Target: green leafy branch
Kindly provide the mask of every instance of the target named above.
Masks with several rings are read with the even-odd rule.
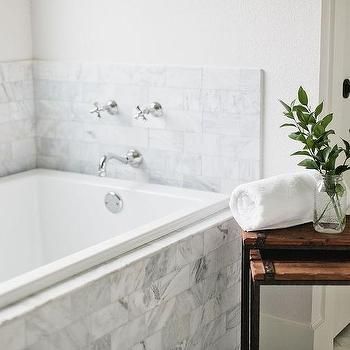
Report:
[[[335,134],[334,130],[328,128],[333,119],[333,113],[322,116],[323,106],[323,101],[313,111],[309,105],[308,95],[301,86],[298,91],[298,97],[289,104],[279,100],[285,109],[284,116],[289,120],[280,127],[291,127],[296,130],[288,135],[292,139],[302,144],[302,150],[296,152],[291,155],[296,156],[303,156],[307,157],[298,164],[308,169],[313,169],[317,170],[323,175],[339,175],[350,169],[348,162],[350,158],[350,145],[348,141],[341,139],[345,147],[339,147],[337,144],[331,147],[329,136]],[[344,160],[341,164],[337,164],[338,158],[344,154]]]

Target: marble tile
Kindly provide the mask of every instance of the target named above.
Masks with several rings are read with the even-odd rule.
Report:
[[[161,331],[156,333],[155,333],[136,344],[130,349],[132,350],[157,350],[162,349],[162,335]]]
[[[209,254],[198,259],[192,263],[190,265],[190,284],[199,283],[197,282],[201,281],[211,275],[211,274],[216,272],[217,266],[217,261],[216,252],[214,251]]]
[[[119,299],[118,301],[99,310],[93,313],[89,317],[90,326],[90,331],[92,339],[95,340],[109,333],[123,324],[127,323],[128,319],[128,311],[122,299]]]
[[[261,75],[260,70],[248,69],[149,65],[137,65],[49,62],[35,62],[34,70],[36,113],[41,119],[55,119],[59,122],[55,125],[42,122],[38,122],[37,133],[41,138],[60,138],[82,142],[109,145],[109,151],[116,146],[144,148],[145,163],[138,173],[110,173],[118,177],[197,189],[228,193],[239,184],[245,181],[258,178],[260,174],[259,162],[261,157],[260,151]],[[91,165],[87,165],[88,159],[77,157],[79,147],[76,146],[71,155],[49,163],[47,167],[54,168],[56,163],[61,169],[70,169],[74,171],[91,171]],[[137,105],[146,105],[153,101],[159,101],[163,106],[165,115],[161,118],[150,118],[146,123],[132,119]],[[99,120],[89,114],[93,102],[97,100],[101,103],[115,97],[120,107],[120,113],[115,118],[106,114]],[[13,98],[13,90],[3,84],[3,92],[0,91],[0,102]],[[229,153],[232,160],[226,162],[217,155]],[[155,154],[160,151],[170,152],[158,161]],[[45,153],[40,156],[41,166],[45,166],[45,158],[50,155]],[[62,123],[63,120],[77,121],[77,124]],[[81,162],[81,166],[77,166],[77,161]],[[163,167],[159,169],[159,165],[163,162]]]
[[[36,80],[47,80],[70,81],[77,81],[80,75],[81,69],[81,65],[78,63],[69,63],[69,64],[62,62],[58,62],[38,61],[33,63],[33,75]]]
[[[203,80],[202,87],[206,89],[213,89],[234,90],[238,90],[240,82],[240,69],[222,68],[208,68],[203,68]]]
[[[210,229],[205,232],[204,233],[204,254],[206,254],[218,248],[224,244],[229,241],[229,236],[228,229],[220,226],[218,226]]]
[[[30,81],[33,79],[33,75],[32,71],[33,69],[33,63],[30,61],[19,61],[15,62],[11,62],[1,63],[1,68],[3,81],[11,82],[24,81]]]
[[[190,67],[186,68],[173,66],[173,67],[170,66],[166,68],[166,87],[185,88],[196,88],[200,89],[202,84],[202,69],[200,68]]]
[[[130,321],[126,324],[124,326],[120,327],[112,332],[111,337],[111,346],[112,350],[128,349],[141,342],[148,337],[148,330],[146,324],[145,317],[143,314],[142,316]]]
[[[175,311],[176,303],[175,297],[166,302],[161,304],[145,314],[145,320],[149,333],[154,333],[160,330],[165,327],[165,326],[173,316]]]
[[[241,175],[242,171],[246,171],[248,173],[253,170],[253,171],[250,175],[251,177],[255,176],[254,170],[252,169],[248,169],[241,170],[241,163],[234,157],[222,157],[206,156],[202,156],[202,175],[209,177],[219,177],[225,179],[229,178],[230,179],[239,179]]]
[[[147,66],[135,66],[132,70],[131,79],[131,83],[138,86],[157,87],[161,87],[165,86],[168,79],[167,71],[166,67],[162,66],[152,65]]]
[[[240,325],[241,309],[239,304],[238,304],[233,307],[233,308],[228,310],[226,313],[226,329],[233,329],[239,326]]]
[[[167,110],[184,110],[184,93],[183,89],[174,88],[156,87],[149,87],[149,102],[159,102],[163,106],[165,114]]]
[[[183,187],[199,190],[204,191],[217,192],[221,192],[222,186],[222,180],[218,178],[206,177],[202,176],[184,175],[183,178]],[[223,193],[227,193],[225,190]]]
[[[228,331],[213,344],[210,345],[210,349],[215,350],[239,350],[240,348],[240,344],[239,340],[240,338],[240,334],[236,327],[233,329]]]
[[[184,345],[186,345],[188,337],[190,336],[190,314],[188,314],[179,318],[175,317],[171,318],[166,325],[162,330],[162,345],[161,349],[167,350],[174,349],[182,349]]]
[[[176,296],[176,316],[181,317],[191,312],[199,307],[203,304],[205,292],[204,288],[205,284],[202,280],[192,286],[188,289],[181,293]]]
[[[169,247],[152,256],[146,260],[145,271],[144,287],[148,286],[151,282],[156,280],[175,270],[176,268],[176,244]]]
[[[111,299],[110,276],[106,277],[98,280],[76,291],[71,294],[71,304],[72,316],[74,319],[78,319],[97,310],[101,309],[110,304],[111,304]]]
[[[88,345],[88,350],[111,350],[111,335],[109,334],[106,335],[98,339],[92,343]]]
[[[72,322],[71,303],[71,299],[67,296],[53,301],[43,306],[28,314],[25,319],[27,345],[31,345],[35,343],[45,337],[68,326]]]
[[[197,234],[178,243],[176,255],[177,259],[177,265],[182,266],[191,263],[196,260],[203,256],[204,251],[203,248],[203,234]]]
[[[5,350],[22,350],[25,346],[25,323],[23,319],[19,319],[7,323],[0,327],[0,348]]]
[[[128,295],[134,291],[140,289],[144,286],[145,282],[146,270],[146,266],[145,261],[139,261],[123,269],[119,270],[112,274],[111,279],[111,298],[113,302],[124,296]]]
[[[215,112],[203,111],[203,123],[202,127],[203,129],[203,133],[212,134],[227,135],[233,137],[238,137],[242,136],[241,130],[243,126],[242,124],[240,115],[232,113],[226,112]]]
[[[88,346],[89,340],[89,330],[88,319],[82,319],[72,324],[67,327],[52,335],[50,343],[51,343],[53,350],[79,350]]]
[[[156,149],[163,150],[176,151],[180,152],[183,150],[184,140],[183,133],[174,131],[160,130],[150,130],[149,135],[149,146]]]
[[[218,339],[225,334],[226,328],[226,320],[225,315],[221,315],[216,319],[211,322],[205,326],[202,332],[202,345],[203,349],[211,348],[209,347]]]
[[[199,112],[199,111],[203,112],[203,95],[201,90],[197,89],[184,89],[183,92],[183,109],[186,111],[195,111]]]
[[[143,290],[136,291],[129,296],[129,318],[133,319],[134,318],[141,315],[149,310],[166,301],[189,288],[189,266],[185,266],[167,275],[152,283],[151,286]]]

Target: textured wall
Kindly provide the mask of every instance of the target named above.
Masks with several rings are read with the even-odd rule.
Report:
[[[36,164],[35,130],[34,109],[33,93],[32,64],[30,61],[26,62],[22,62],[0,63],[0,176],[35,168]]]
[[[38,166],[42,167],[96,174],[99,158],[106,152],[123,154],[132,146],[144,154],[144,163],[139,170],[112,162],[109,167],[110,175],[125,178],[215,191],[230,192],[237,184],[257,179],[260,174],[261,71],[252,69],[215,68],[203,67],[104,64],[48,62],[36,62],[34,68],[38,147]],[[156,100],[164,106],[165,117],[157,118],[151,117],[147,122],[134,120],[135,108],[138,104],[147,104]],[[94,101],[103,103],[114,98],[120,106],[120,114],[112,117],[105,113],[100,120],[89,113]]]
[[[154,253],[146,255],[123,268],[106,275],[91,283],[62,296],[16,319],[0,325],[0,348],[8,350],[69,350],[73,349],[106,350],[147,350],[188,349],[239,350],[240,322],[240,242],[237,225],[231,220],[171,244],[164,244],[164,239],[152,244],[159,248]]]

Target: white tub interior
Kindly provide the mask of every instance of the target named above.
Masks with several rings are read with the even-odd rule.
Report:
[[[27,272],[66,257],[74,253],[77,261],[79,258],[79,252],[119,236],[135,237],[134,231],[144,232],[170,224],[186,217],[181,224],[197,221],[214,212],[227,207],[227,195],[196,191],[149,184],[144,184],[113,179],[105,179],[92,176],[37,169],[32,171],[0,179],[0,219],[2,223],[0,238],[0,283],[0,287],[8,280]],[[124,201],[124,210],[114,215],[106,209],[104,203],[104,195],[110,191],[116,191]]]

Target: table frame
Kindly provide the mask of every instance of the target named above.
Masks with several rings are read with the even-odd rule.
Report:
[[[241,293],[241,350],[259,350],[259,326],[260,314],[259,310],[260,306],[260,287],[263,285],[318,285],[322,286],[329,285],[350,285],[350,281],[273,281],[253,281],[251,276],[250,267],[250,254],[251,250],[259,249],[261,251],[267,250],[274,251],[292,250],[295,253],[307,250],[337,251],[350,252],[350,245],[344,245],[328,246],[323,243],[318,245],[307,245],[303,246],[297,245],[277,245],[269,246],[264,244],[264,239],[260,238],[265,236],[258,233],[256,241],[252,244],[245,244],[244,238],[242,242]]]

